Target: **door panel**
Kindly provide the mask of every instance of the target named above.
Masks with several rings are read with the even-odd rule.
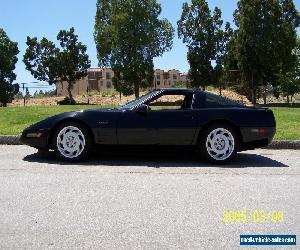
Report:
[[[157,135],[155,127],[155,122],[150,112],[140,113],[135,111],[127,110],[122,113],[119,117],[117,128],[117,135],[119,144],[128,145],[152,145],[157,144]]]
[[[90,110],[83,112],[80,116],[80,118],[87,123],[92,130],[95,137],[94,136],[95,142],[96,144],[113,145],[117,143],[116,128],[116,123],[118,119],[119,115],[119,111],[112,110]]]
[[[153,110],[143,113],[138,113],[134,111],[124,111],[119,117],[117,131],[118,143],[125,145],[192,145],[196,131],[196,120],[194,116],[195,115],[193,110]]]
[[[188,145],[192,144],[195,135],[196,129],[196,123],[194,115],[194,111],[189,109],[190,110],[157,110],[149,111],[149,114],[151,114],[151,119],[157,121],[155,127],[157,130],[157,140],[159,145]]]

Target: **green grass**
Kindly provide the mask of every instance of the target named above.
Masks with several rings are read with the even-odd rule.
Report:
[[[77,105],[75,106],[47,106],[25,107],[16,107],[0,108],[0,135],[16,135],[21,133],[24,128],[34,123],[53,115],[63,112],[75,110],[88,109],[107,108],[112,106],[89,106]],[[272,108],[276,119],[277,125],[277,132],[275,136],[275,140],[300,140],[300,108]]]
[[[278,107],[274,108],[270,108],[273,110],[275,117],[277,125],[277,131],[274,139],[277,140],[300,140],[300,108],[281,108],[283,107],[277,108]]]
[[[89,109],[108,108],[107,106],[79,105],[75,105],[73,106],[42,106],[20,107],[9,107],[5,108],[1,107],[0,110],[0,135],[16,135],[21,133],[24,128],[30,125],[48,117],[60,113],[69,111]]]

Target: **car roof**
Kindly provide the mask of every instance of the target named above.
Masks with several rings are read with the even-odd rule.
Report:
[[[185,93],[183,94],[189,93],[193,93],[197,91],[203,92],[199,89],[185,88],[161,88],[159,89],[154,89],[154,91],[160,91],[164,93],[173,94],[178,94]]]

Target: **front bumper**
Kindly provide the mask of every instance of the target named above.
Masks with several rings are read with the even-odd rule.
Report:
[[[48,141],[49,133],[47,130],[41,129],[34,129],[28,128],[24,130],[21,136],[21,142],[26,145],[39,149],[46,149],[50,146],[49,145]]]

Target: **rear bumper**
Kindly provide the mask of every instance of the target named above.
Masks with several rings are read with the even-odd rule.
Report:
[[[241,128],[242,139],[243,143],[242,142],[241,149],[243,150],[259,148],[268,146],[272,141],[276,132],[276,127],[263,127],[257,128],[250,127],[246,128]]]
[[[26,145],[39,149],[47,149],[49,146],[48,142],[48,138],[49,132],[46,130],[36,130],[28,128],[24,130],[21,136],[21,142]],[[29,136],[31,134],[40,134],[40,136],[39,137],[35,137]]]

